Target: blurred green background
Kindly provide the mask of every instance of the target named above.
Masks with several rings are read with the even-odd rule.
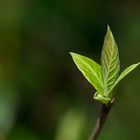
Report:
[[[93,100],[94,89],[86,80],[78,70],[74,64],[69,54],[70,51],[82,54],[92,58],[100,64],[100,55],[107,24],[109,24],[112,30],[119,48],[120,53],[121,65],[122,70],[129,65],[140,61],[140,3],[130,0],[107,1],[99,0],[1,0],[0,3],[0,140],[87,140],[91,133],[96,121],[99,111],[99,103]],[[116,97],[115,104],[108,118],[99,140],[125,140],[140,139],[140,90],[140,68],[138,68],[124,79],[120,84],[115,93]]]

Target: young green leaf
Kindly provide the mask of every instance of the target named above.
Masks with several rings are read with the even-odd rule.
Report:
[[[101,66],[103,74],[104,90],[104,96],[109,96],[109,92],[110,93],[113,86],[117,78],[119,73],[120,67],[119,55],[117,45],[114,38],[112,33],[109,27],[108,25],[108,27],[107,32],[105,37],[102,51],[101,60]]]
[[[120,82],[118,81],[120,81],[133,70],[139,65],[140,65],[140,62],[136,64],[134,64],[126,68],[120,75],[115,82],[114,87]]]
[[[70,53],[73,59],[73,60],[78,68],[89,82],[91,83],[98,92],[98,93],[103,94],[103,82],[101,74],[101,66],[94,61],[87,57],[74,53]]]
[[[117,46],[114,37],[108,25],[108,27],[107,32],[105,37],[102,51],[101,58],[101,66],[94,61],[87,57],[74,53],[70,53],[74,61],[78,68],[83,74],[88,81],[92,84],[97,91],[94,95],[94,99],[99,101],[104,104],[107,104],[112,100],[113,96],[112,97],[113,90],[118,83],[128,74],[137,67],[140,63],[134,64],[125,69],[119,76],[120,66],[119,55]]]

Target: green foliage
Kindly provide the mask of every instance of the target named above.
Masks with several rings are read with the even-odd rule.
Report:
[[[101,60],[102,73],[103,77],[104,87],[104,94],[107,98],[108,97],[112,88],[119,73],[120,69],[119,55],[117,45],[112,34],[112,32],[111,32],[109,27],[108,27],[106,36],[105,37],[102,51]]]
[[[73,60],[78,68],[83,74],[85,77],[90,83],[97,91],[94,95],[94,99],[99,101],[102,103],[106,104],[110,101],[112,100],[113,96],[112,94],[113,90],[115,87],[119,82],[122,79],[129,73],[139,65],[140,63],[134,64],[125,69],[119,76],[120,66],[119,55],[117,45],[114,38],[109,26],[108,27],[107,32],[105,37],[102,51],[101,58],[101,66],[94,61],[87,57],[74,53],[70,53],[73,59]]]
[[[115,82],[114,87],[118,84],[120,80],[121,80],[128,74],[137,67],[140,63],[140,62],[136,64],[134,64],[126,68],[119,76]]]
[[[83,74],[87,80],[92,84],[90,85],[93,85],[96,90],[101,94],[103,93],[103,83],[101,71],[101,66],[94,61],[89,58],[86,57],[75,53],[70,53],[74,61],[78,68]]]

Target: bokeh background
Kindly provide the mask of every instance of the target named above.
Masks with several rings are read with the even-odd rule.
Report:
[[[0,140],[87,140],[91,133],[96,121],[99,111],[99,103],[94,101],[93,97],[95,90],[86,80],[78,70],[70,57],[69,52],[76,52],[92,58],[100,64],[100,55],[107,24],[109,24],[112,30],[119,48],[120,53],[121,65],[122,70],[129,65],[140,61],[140,3],[130,0],[107,1],[99,0],[0,0]],[[138,68],[121,82],[115,93],[116,97],[115,104],[108,118],[104,128],[100,136],[99,140],[132,140],[140,139],[140,72],[140,68]]]

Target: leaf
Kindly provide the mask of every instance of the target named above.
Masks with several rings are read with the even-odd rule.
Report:
[[[78,68],[82,73],[85,77],[98,92],[98,93],[103,94],[103,83],[101,73],[101,66],[94,61],[87,57],[74,53],[70,53],[73,59],[73,60]]]
[[[94,95],[94,99],[99,101],[103,103],[104,104],[106,104],[111,101],[111,99],[107,97],[101,95],[96,92]]]
[[[119,55],[117,45],[114,38],[112,33],[109,27],[109,25],[107,31],[107,32],[105,37],[102,51],[101,58],[101,66],[103,75],[104,91],[104,96],[109,97],[109,93],[110,93],[113,86],[117,78],[119,73],[120,67]]]
[[[133,70],[140,64],[140,62],[136,64],[134,64],[126,68],[120,75],[115,82],[114,87],[127,75]]]
[[[116,42],[110,29],[108,25],[108,27],[107,32],[105,37],[102,51],[101,58],[101,66],[94,61],[87,57],[74,53],[70,53],[74,61],[78,68],[89,82],[92,84],[97,91],[94,95],[94,99],[99,101],[104,104],[106,104],[112,100],[113,96],[112,97],[113,91],[113,90],[118,83],[128,74],[137,67],[140,63],[134,64],[125,69],[119,76],[120,67],[119,54]]]

